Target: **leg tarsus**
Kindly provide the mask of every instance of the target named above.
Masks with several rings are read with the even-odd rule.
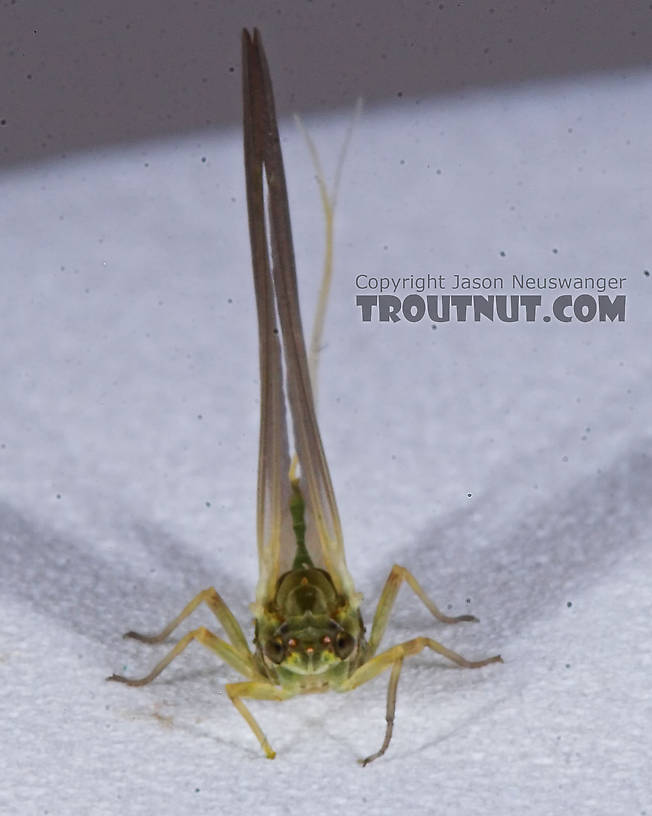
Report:
[[[433,616],[437,618],[440,622],[452,624],[463,622],[480,622],[476,616],[469,614],[465,614],[457,616],[449,616],[442,612],[427,595],[412,573],[404,567],[395,564],[392,571],[396,571],[400,575],[401,579],[406,581],[412,590],[422,602],[429,610]]]
[[[379,599],[373,621],[366,653],[367,658],[373,657],[379,645],[387,625],[388,620],[401,584],[405,581],[434,617],[444,623],[479,622],[476,617],[468,614],[457,616],[449,616],[444,614],[427,595],[411,572],[404,567],[395,564],[389,574]]]
[[[240,626],[224,601],[214,588],[210,587],[197,594],[184,608],[181,613],[168,623],[161,632],[152,635],[144,634],[131,630],[124,634],[123,638],[132,638],[144,643],[155,644],[163,642],[180,624],[186,618],[202,603],[206,604],[222,625],[230,641],[236,649],[250,653],[249,646]]]
[[[404,658],[400,657],[393,665],[388,687],[386,713],[386,730],[383,742],[380,749],[373,754],[359,761],[363,768],[371,762],[383,755],[389,746],[392,737],[397,695],[397,687]]]
[[[129,680],[123,676],[114,673],[114,674],[110,675],[105,678],[106,681],[112,681],[130,684],[134,685]]]
[[[489,664],[503,661],[501,656],[497,655],[481,660],[471,661],[429,637],[420,636],[396,645],[369,659],[357,668],[342,685],[338,690],[343,692],[351,690],[369,681],[388,668],[398,660],[415,655],[427,648],[445,657],[463,668],[480,668]]]
[[[384,740],[380,750],[359,762],[365,766],[385,753],[389,745],[392,735],[398,682],[404,658],[420,653],[423,649],[427,648],[447,658],[463,668],[479,668],[495,662],[503,662],[502,657],[497,655],[481,660],[471,661],[430,638],[421,636],[394,646],[368,660],[356,669],[338,689],[341,693],[350,691],[371,680],[392,665],[392,672],[388,687],[386,716],[387,726]]]
[[[246,677],[254,677],[257,673],[249,650],[244,654],[235,647],[215,635],[205,627],[201,627],[186,634],[175,646],[152,670],[149,674],[141,678],[128,678],[114,673],[106,680],[124,683],[131,686],[143,686],[155,679],[189,644],[193,640],[197,640],[203,645],[213,650],[226,662]]]
[[[136,632],[136,631],[131,630],[121,635],[125,639],[132,638],[144,643],[153,644],[162,642],[167,635],[163,637],[159,635],[148,635]]]

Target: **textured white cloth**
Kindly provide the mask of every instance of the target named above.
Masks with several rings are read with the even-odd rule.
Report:
[[[336,225],[336,272],[321,364],[320,418],[344,527],[350,569],[363,593],[367,625],[392,562],[410,567],[441,608],[476,613],[480,624],[438,625],[404,587],[383,644],[426,633],[471,658],[502,652],[506,664],[465,672],[428,653],[405,662],[393,742],[385,758],[362,770],[354,760],[377,749],[384,733],[386,675],[354,693],[251,705],[279,756],[269,763],[222,689],[236,674],[195,644],[152,684],[139,690],[103,682],[113,670],[140,677],[166,650],[119,639],[127,628],[156,631],[201,589],[215,584],[247,630],[256,577],[255,484],[258,413],[257,347],[239,131],[108,151],[5,173],[0,179],[3,252],[0,360],[0,719],[0,812],[10,814],[352,813],[563,814],[651,813],[650,590],[652,508],[650,314],[650,135],[652,74],[542,85],[431,102],[403,99],[395,108],[367,111],[357,127],[343,175]],[[357,275],[626,276],[627,318],[624,323],[448,323],[362,323],[354,281]],[[322,219],[308,151],[290,122],[282,123],[305,323],[309,328],[322,256]],[[348,117],[307,122],[327,167],[333,165]],[[205,609],[193,618],[220,631]]]

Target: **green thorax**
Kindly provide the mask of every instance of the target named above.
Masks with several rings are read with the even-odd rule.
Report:
[[[305,517],[305,503],[297,478],[291,480],[291,494],[289,504],[290,511],[292,518],[292,524],[296,540],[296,551],[292,569],[295,570],[305,567],[313,567],[314,565],[305,544],[305,534],[306,530]]]
[[[350,604],[348,598],[338,594],[330,576],[325,570],[315,567],[305,544],[305,502],[297,479],[292,479],[289,505],[296,541],[296,550],[292,568],[279,578],[274,599],[268,603],[256,622],[255,640],[258,650],[258,660],[265,673],[284,687],[300,691],[313,690],[318,691],[338,686],[357,664],[364,644],[364,629],[359,611]]]
[[[351,668],[356,666],[361,651],[364,630],[359,611],[352,609],[346,598],[339,596],[328,573],[312,566],[305,566],[290,570],[279,578],[275,597],[256,622],[256,641],[259,659],[268,674],[285,687],[299,686],[303,690],[312,688],[316,690],[336,686],[350,674]]]

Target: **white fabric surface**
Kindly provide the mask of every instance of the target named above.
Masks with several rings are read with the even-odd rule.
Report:
[[[102,680],[113,671],[141,676],[166,652],[119,638],[127,628],[155,631],[200,590],[214,583],[247,629],[256,576],[254,503],[257,436],[257,347],[239,132],[198,134],[183,141],[100,152],[6,173],[0,180],[3,253],[0,418],[0,717],[0,812],[10,814],[352,813],[523,814],[652,814],[650,580],[652,508],[650,314],[650,150],[652,74],[595,78],[430,101],[404,99],[392,109],[367,111],[357,126],[345,168],[336,225],[336,274],[321,365],[320,418],[345,532],[349,565],[363,595],[367,625],[391,563],[409,566],[441,607],[477,613],[479,625],[438,625],[404,587],[384,644],[427,633],[471,658],[501,652],[506,662],[474,672],[452,668],[434,654],[421,654],[403,667],[393,742],[385,758],[362,770],[354,760],[375,750],[383,739],[386,675],[350,695],[313,696],[251,706],[278,753],[269,763],[222,689],[236,674],[196,644],[148,687],[132,689]],[[353,280],[359,272],[371,275],[626,275],[626,323],[446,324],[362,324]],[[322,220],[308,152],[291,122],[282,122],[305,324],[310,325],[322,254]],[[327,166],[332,166],[349,117],[307,122]],[[193,620],[218,628],[204,609]]]

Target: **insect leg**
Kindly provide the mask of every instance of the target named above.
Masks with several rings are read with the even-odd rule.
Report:
[[[179,615],[172,620],[162,631],[154,635],[148,635],[130,631],[124,634],[124,638],[133,638],[142,642],[154,644],[162,642],[187,617],[202,603],[206,604],[219,620],[232,643],[240,651],[249,652],[249,646],[240,626],[228,607],[216,590],[211,587],[201,592],[192,600],[186,606]]]
[[[275,754],[262,730],[248,708],[241,699],[245,698],[281,701],[293,695],[280,687],[264,681],[252,681],[227,684],[225,689],[231,701],[250,727],[260,744],[268,759],[273,759]]]
[[[386,713],[386,721],[387,723],[385,736],[381,747],[378,751],[362,760],[360,760],[360,764],[364,767],[371,762],[384,754],[390,743],[393,731],[393,727],[397,695],[397,688],[401,670],[403,663],[403,657],[394,662],[388,686]]]
[[[421,636],[401,643],[372,658],[358,667],[344,683],[336,689],[340,692],[344,692],[352,690],[369,681],[386,669],[392,666],[392,672],[388,689],[387,710],[387,727],[384,742],[379,751],[361,762],[365,765],[385,752],[388,746],[392,735],[398,680],[404,658],[417,654],[426,648],[439,653],[458,665],[465,668],[478,668],[494,662],[504,662],[499,654],[482,660],[471,661],[430,638]]]
[[[149,674],[141,678],[129,678],[115,674],[105,679],[118,682],[133,686],[140,686],[148,684],[164,670],[188,645],[192,640],[196,640],[206,647],[211,649],[227,663],[246,677],[254,677],[259,676],[250,652],[245,653],[215,635],[203,626],[186,634],[175,646],[152,670]]]
[[[390,572],[378,602],[365,655],[367,660],[375,654],[383,635],[399,589],[403,581],[406,581],[412,590],[434,616],[443,623],[454,623],[466,621],[475,622],[479,619],[472,615],[448,616],[441,612],[438,608],[428,597],[416,579],[406,568],[395,564]]]
[[[343,692],[351,690],[369,681],[393,664],[396,660],[418,654],[426,647],[442,655],[463,668],[479,668],[491,663],[504,661],[499,654],[482,660],[472,661],[453,651],[431,638],[420,636],[404,642],[388,649],[359,666],[337,690]]]

